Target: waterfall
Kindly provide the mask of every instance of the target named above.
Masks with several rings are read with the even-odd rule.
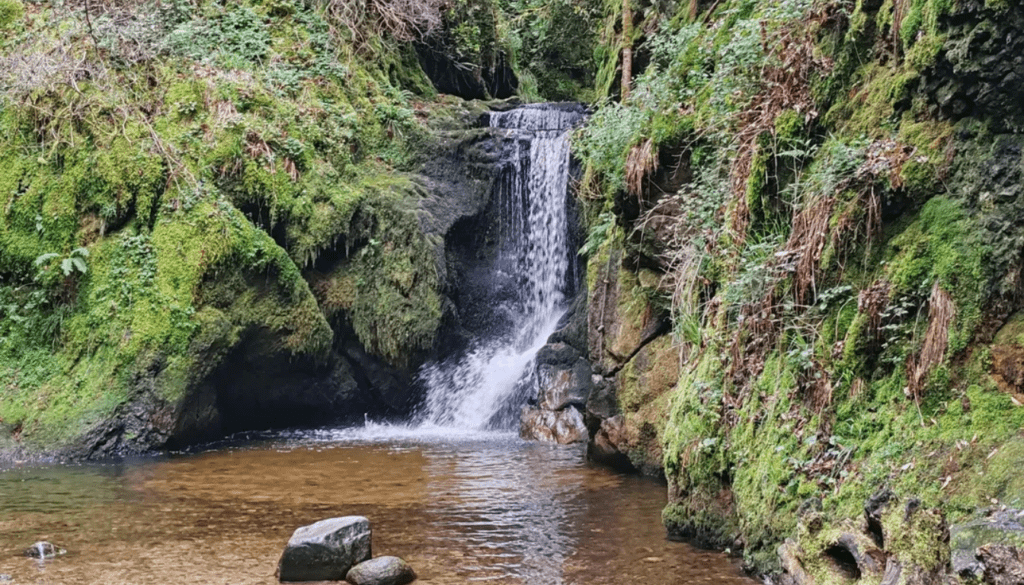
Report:
[[[420,374],[426,387],[425,422],[432,425],[462,429],[509,428],[518,418],[516,397],[521,399],[535,355],[554,331],[565,309],[570,260],[567,202],[570,160],[569,133],[582,116],[578,108],[539,105],[522,107],[508,112],[491,114],[490,122],[506,145],[506,153],[497,190],[501,227],[498,270],[506,272],[516,284],[514,298],[493,309],[509,315],[510,330],[498,332],[493,338],[480,340],[465,355],[444,363],[427,365]]]

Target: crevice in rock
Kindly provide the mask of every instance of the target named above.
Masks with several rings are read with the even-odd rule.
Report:
[[[610,355],[620,363],[607,372],[607,376],[613,376],[623,369],[638,354],[648,345],[670,331],[671,327],[670,321],[666,319],[658,319],[650,324],[643,332],[640,343],[628,355],[621,358],[612,354]]]
[[[861,571],[857,563],[855,556],[846,548],[839,544],[835,544],[825,549],[824,554],[827,559],[831,562],[834,568],[846,578],[857,580],[861,578]]]
[[[872,540],[879,549],[884,549],[884,537],[882,527],[880,521],[872,517],[868,517],[867,522],[867,533],[872,539]]]

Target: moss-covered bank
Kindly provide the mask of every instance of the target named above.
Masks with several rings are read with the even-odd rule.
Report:
[[[1024,507],[1024,483],[1021,479],[1024,411],[1017,373],[1021,235],[1017,207],[1024,201],[1021,108],[1007,97],[1022,90],[1017,45],[1024,27],[1019,5],[970,2],[843,2],[738,0],[667,7],[658,4],[633,6],[635,38],[623,40],[620,10],[608,10],[601,92],[618,92],[619,46],[632,43],[636,55],[629,99],[604,102],[575,142],[587,168],[581,191],[590,211],[591,358],[616,385],[625,426],[618,445],[643,470],[658,462],[670,485],[664,520],[670,532],[718,546],[742,549],[749,568],[760,573],[785,572],[799,582],[854,582],[840,570],[839,536],[870,532],[842,524],[862,522],[867,498],[884,487],[928,513],[907,516],[879,548],[882,572],[856,576],[878,583],[890,558],[904,568],[903,578],[950,570],[941,527],[970,517],[982,506]],[[807,533],[807,510],[814,510],[814,534]],[[649,337],[663,320],[668,334]],[[793,543],[780,554],[777,547],[789,537]]]
[[[458,317],[448,299],[454,285],[445,265],[445,237],[453,225],[486,209],[490,177],[476,158],[488,156],[476,146],[488,137],[472,130],[487,107],[438,94],[423,71],[414,39],[455,37],[454,55],[484,57],[511,50],[508,37],[522,27],[487,28],[478,17],[490,2],[423,3],[394,18],[370,3],[357,14],[330,3],[277,0],[75,4],[0,2],[0,357],[0,453],[95,455],[177,446],[255,424],[289,424],[373,411],[396,413],[410,408],[408,378],[416,366],[439,351],[441,329]],[[247,421],[229,418],[242,415],[241,403],[261,414]],[[529,7],[516,5],[501,13],[500,23]]]

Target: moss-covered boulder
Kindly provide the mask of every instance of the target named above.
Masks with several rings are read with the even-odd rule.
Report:
[[[477,129],[488,106],[436,98],[408,45],[378,34],[363,36],[312,5],[190,3],[182,6],[95,6],[91,26],[80,14],[43,2],[25,6],[23,17],[7,18],[20,3],[4,5],[4,26],[13,31],[0,40],[0,300],[0,445],[5,453],[93,456],[181,446],[244,429],[408,412],[416,398],[409,381],[420,363],[444,350],[442,331],[461,329],[455,301],[460,276],[449,269],[448,249],[471,232],[489,207],[488,132]]]

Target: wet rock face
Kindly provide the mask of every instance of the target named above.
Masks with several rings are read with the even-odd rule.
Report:
[[[520,436],[525,439],[562,444],[580,443],[588,440],[589,435],[581,413],[574,407],[570,406],[560,411],[545,410],[528,407],[524,407],[521,415]]]
[[[592,380],[592,373],[590,365],[575,349],[565,344],[558,343],[544,346],[538,354],[537,359],[538,363],[537,370],[539,387],[538,402],[541,409],[556,411],[572,406],[582,410],[591,392]]]
[[[1020,107],[1020,97],[1024,87],[1024,15],[1019,2],[1011,1],[1008,8],[1000,11],[985,7],[985,3],[978,0],[960,2],[954,14],[942,56],[936,66],[927,76],[924,82],[924,89],[943,116],[956,120],[967,117],[990,121],[995,132],[1019,132],[1024,130],[1024,113]]]
[[[1006,510],[988,516],[952,526],[950,530],[951,565],[954,573],[965,579],[983,580],[987,583],[1002,585],[1012,583],[1024,583],[1024,511]]]
[[[293,533],[279,562],[278,574],[280,581],[304,581],[343,580],[351,568],[360,563],[369,560],[371,556],[371,531],[369,521],[363,516],[348,516],[324,520],[298,529]]]
[[[622,414],[602,419],[599,423],[599,428],[593,433],[587,449],[588,458],[594,462],[611,468],[621,472],[632,473],[637,471],[625,452],[628,446]],[[590,413],[588,405],[588,420]]]
[[[536,377],[538,389],[535,405],[524,407],[521,417],[520,435],[524,438],[563,444],[582,442],[589,440],[589,433],[582,414],[592,390],[592,372],[589,362],[581,356],[577,349],[564,342],[546,344],[537,354]]]
[[[415,580],[417,576],[415,572],[403,559],[392,556],[381,556],[358,564],[347,573],[346,580],[353,585],[405,585]]]

